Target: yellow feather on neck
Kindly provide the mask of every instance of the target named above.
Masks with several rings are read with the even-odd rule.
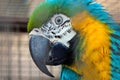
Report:
[[[81,75],[82,75],[82,80],[110,80],[110,49],[109,51],[110,44],[109,33],[111,32],[107,25],[108,24],[103,24],[103,23],[97,20],[85,11],[86,12],[84,12],[80,14],[78,14],[73,17],[72,16],[72,20],[71,22],[74,29],[79,32],[80,36],[80,37],[84,37],[84,41],[82,42],[82,46],[79,48],[84,48],[84,51],[83,51],[79,53],[75,53],[77,54],[75,55],[80,54],[79,59],[80,60],[76,59],[74,64],[70,66],[65,66],[71,69],[77,73]]]

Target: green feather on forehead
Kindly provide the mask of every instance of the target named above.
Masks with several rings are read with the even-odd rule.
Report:
[[[54,5],[43,3],[42,3],[36,7],[31,16],[28,24],[28,29],[29,33],[33,28],[34,27],[35,28],[36,27],[37,28],[43,25],[44,23],[45,25],[45,21],[46,22],[55,14],[60,13],[67,14],[68,13],[67,9],[63,8],[62,8],[58,5],[59,6],[55,5]]]
[[[27,29],[29,33],[33,28],[37,28],[42,26],[44,24],[55,14],[60,13],[64,14],[69,17],[70,17],[76,13],[77,12],[81,10],[82,9],[77,9],[81,7],[75,6],[74,4],[64,3],[67,1],[62,1],[59,3],[60,0],[58,0],[54,3],[48,2],[46,1],[39,4],[35,9],[30,17],[28,24],[28,25]]]

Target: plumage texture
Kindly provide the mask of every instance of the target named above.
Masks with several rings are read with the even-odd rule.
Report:
[[[71,22],[74,30],[75,29],[79,34],[79,41],[74,52],[74,53],[76,56],[75,60],[73,64],[69,66],[67,65],[63,65],[62,71],[61,74],[61,80],[119,80],[120,78],[120,27],[112,18],[104,8],[101,4],[97,3],[93,0],[47,0],[45,1],[39,5],[37,7],[31,16],[30,19],[28,26],[28,31],[30,32],[33,28],[34,27],[39,27],[48,20],[56,13],[61,13],[66,15],[71,18]]]

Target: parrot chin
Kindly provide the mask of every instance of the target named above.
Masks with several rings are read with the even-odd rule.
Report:
[[[71,49],[62,44],[63,43],[58,42],[51,44],[49,40],[46,38],[42,36],[38,35],[33,35],[30,37],[29,46],[30,52],[33,59],[35,63],[40,70],[47,75],[51,77],[54,77],[49,71],[46,66],[46,65],[50,65],[54,66],[62,64],[66,64],[67,62],[68,66],[71,62],[72,64],[73,58],[73,53]]]

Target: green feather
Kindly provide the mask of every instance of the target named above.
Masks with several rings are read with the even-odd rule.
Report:
[[[35,9],[30,17],[28,24],[28,25],[27,29],[29,33],[33,28],[37,28],[42,26],[44,24],[55,14],[60,13],[64,14],[69,17],[73,16],[74,15],[78,12],[82,11],[83,8],[77,6],[79,5],[76,5],[75,7],[75,3],[72,3],[72,4],[66,1],[62,0],[57,0],[56,2],[52,2],[54,3],[47,1],[49,2],[46,1],[39,4]]]
[[[63,12],[64,11],[60,8],[59,7],[61,6],[57,5],[54,5],[48,4],[44,2],[42,3],[36,7],[31,16],[28,24],[28,29],[27,29],[29,33],[33,28],[36,28],[41,27],[44,23],[45,25],[45,21],[46,22],[55,14],[59,13],[63,13],[63,14],[67,13],[67,11],[68,10],[64,9],[66,11]]]

